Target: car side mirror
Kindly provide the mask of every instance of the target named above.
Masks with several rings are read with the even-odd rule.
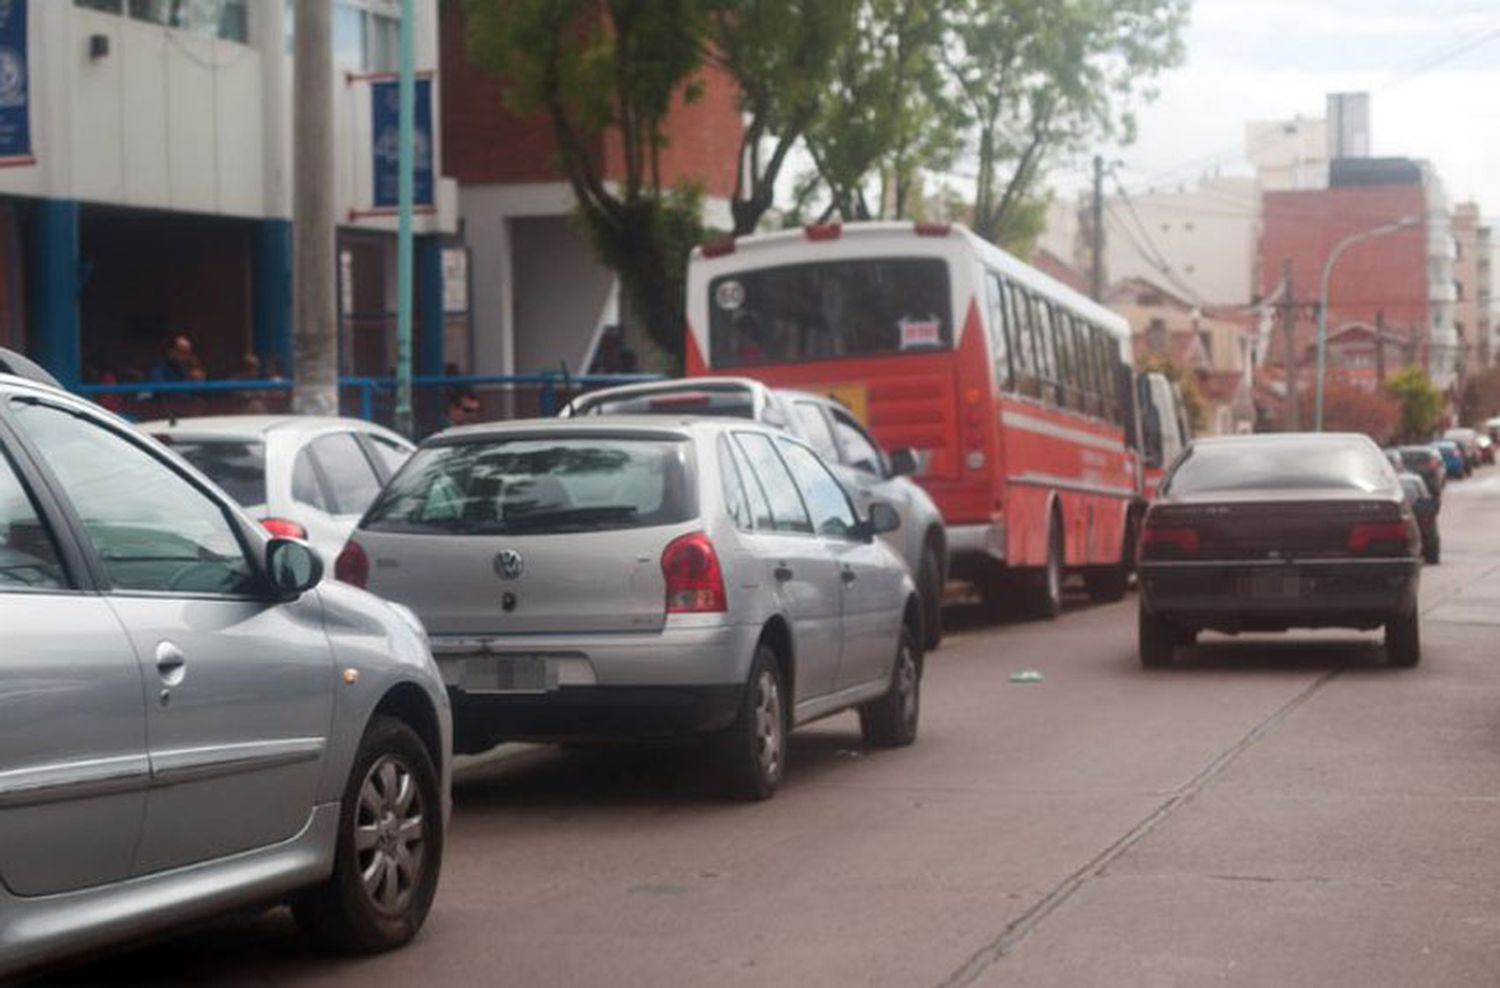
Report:
[[[321,582],[324,572],[323,561],[308,544],[299,540],[284,538],[274,538],[269,542],[266,552],[266,567],[270,580],[279,600],[286,602],[294,601]]]
[[[916,451],[910,448],[904,447],[892,451],[889,455],[890,474],[894,477],[901,476],[911,476],[917,474],[919,465]]]
[[[901,517],[894,507],[887,503],[878,501],[871,504],[869,508],[869,515],[866,527],[871,537],[884,534],[898,530],[901,526]]]

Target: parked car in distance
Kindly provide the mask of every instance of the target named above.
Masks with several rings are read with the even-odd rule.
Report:
[[[1470,469],[1479,466],[1483,457],[1477,441],[1478,435],[1476,430],[1463,427],[1455,427],[1447,430],[1442,438],[1457,443],[1461,450]]]
[[[372,506],[338,559],[338,577],[409,606],[424,620],[453,701],[456,750],[475,753],[507,740],[699,737],[712,745],[730,791],[743,798],[768,798],[783,778],[787,733],[795,726],[848,709],[858,709],[865,739],[873,745],[905,745],[916,737],[922,665],[920,601],[903,561],[877,536],[900,524],[894,509],[877,502],[864,517],[811,447],[784,433],[746,420],[637,417],[521,421],[455,428],[428,439]]]
[[[272,534],[308,540],[330,568],[354,526],[382,487],[412,452],[414,445],[390,429],[356,418],[278,415],[200,417],[144,423],[141,429],[169,446],[225,490]]]
[[[1405,445],[1392,448],[1387,451],[1397,472],[1410,472],[1418,474],[1424,481],[1433,496],[1440,499],[1447,477],[1447,470],[1442,454],[1432,447],[1423,445]]]
[[[1388,662],[1412,667],[1421,660],[1417,605],[1421,542],[1417,519],[1395,474],[1371,439],[1352,433],[1238,435],[1197,441],[1177,460],[1145,516],[1139,553],[1139,652],[1143,666],[1171,665],[1178,647],[1192,644],[1202,629],[1231,633],[1329,627],[1370,629],[1384,625]]]
[[[1438,527],[1438,519],[1441,503],[1431,492],[1423,478],[1416,473],[1399,473],[1400,479],[1406,499],[1414,514],[1421,534],[1421,545],[1424,562],[1437,565],[1441,558],[1441,539]]]
[[[1448,479],[1461,479],[1468,476],[1471,472],[1471,468],[1462,449],[1457,442],[1450,440],[1437,440],[1430,444],[1431,448],[1435,449],[1443,459]]]
[[[297,920],[317,941],[341,951],[373,952],[404,944],[421,928],[437,886],[449,805],[451,726],[447,695],[416,617],[361,591],[322,578],[322,563],[306,543],[268,534],[208,479],[119,418],[82,399],[15,375],[0,375],[0,737],[0,980],[172,932],[219,915],[290,901]]]
[[[846,407],[825,395],[769,387],[750,378],[705,377],[628,385],[592,392],[576,398],[560,413],[565,417],[630,414],[705,415],[748,419],[780,428],[813,446],[854,498],[857,510],[866,511],[876,500],[893,506],[902,519],[902,526],[886,538],[911,568],[923,604],[924,650],[937,649],[943,634],[942,598],[949,571],[947,535],[941,513],[926,491],[907,476],[918,471],[918,458],[911,449],[899,449],[886,454]]]

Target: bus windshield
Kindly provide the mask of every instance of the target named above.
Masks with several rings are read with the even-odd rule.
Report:
[[[786,265],[724,275],[709,284],[711,364],[721,368],[949,349],[954,338],[947,264],[942,258],[896,258],[869,258]]]

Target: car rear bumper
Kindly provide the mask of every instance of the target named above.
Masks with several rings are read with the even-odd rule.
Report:
[[[481,750],[501,741],[607,737],[664,737],[715,731],[733,722],[762,630],[757,626],[710,623],[691,617],[674,620],[659,632],[560,636],[433,636],[433,652],[453,702],[455,749],[462,752]]]
[[[1289,628],[1336,627],[1372,628],[1383,623],[1393,615],[1410,613],[1416,606],[1421,562],[1417,558],[1361,560],[1310,560],[1235,562],[1140,562],[1138,569],[1143,604],[1151,612],[1186,625],[1225,631],[1282,630]]]
[[[455,723],[455,750],[461,753],[477,753],[505,741],[543,741],[597,739],[664,739],[709,733],[728,727],[734,720],[746,688],[744,684],[713,686],[655,687],[566,687],[544,694],[480,694],[451,689]]]

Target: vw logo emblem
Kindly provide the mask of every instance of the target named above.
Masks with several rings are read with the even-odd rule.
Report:
[[[513,580],[519,578],[524,570],[524,560],[521,554],[515,550],[507,549],[499,552],[496,556],[494,562],[494,570],[499,577],[506,580]]]

